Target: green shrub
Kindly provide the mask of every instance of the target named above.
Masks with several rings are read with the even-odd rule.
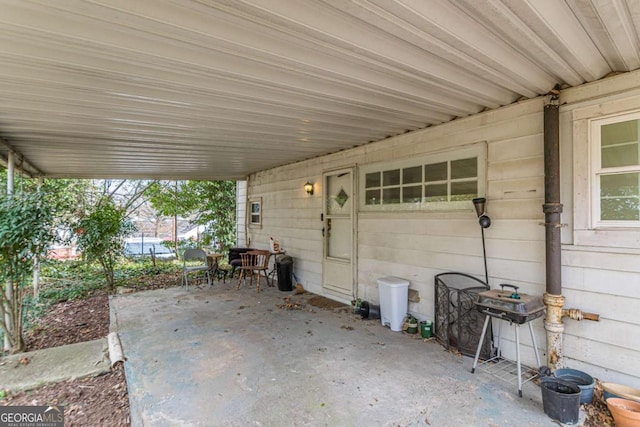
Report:
[[[116,280],[114,272],[116,264],[124,255],[124,239],[136,230],[134,225],[126,219],[126,213],[124,209],[117,207],[110,197],[105,197],[98,202],[87,215],[77,223],[78,247],[82,252],[84,259],[89,262],[97,261],[101,266],[107,284],[107,288],[110,293],[114,293],[116,289]]]
[[[5,198],[0,198],[0,285],[0,325],[10,347],[10,352],[14,353],[23,351],[25,346],[22,333],[23,329],[23,309],[24,297],[27,293],[25,288],[31,283],[31,275],[35,261],[45,254],[47,246],[54,240],[53,229],[54,212],[48,199],[39,193],[31,194],[25,193]]]

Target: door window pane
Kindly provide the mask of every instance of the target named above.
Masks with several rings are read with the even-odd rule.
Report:
[[[351,219],[339,218],[335,218],[328,220],[327,229],[328,236],[327,245],[327,257],[340,258],[344,260],[349,260],[351,257],[351,246],[352,232]]]

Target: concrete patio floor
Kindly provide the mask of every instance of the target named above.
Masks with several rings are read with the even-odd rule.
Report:
[[[450,353],[433,340],[427,342],[382,326],[378,320],[363,320],[351,313],[350,307],[328,310],[304,304],[313,294],[295,295],[265,286],[260,294],[246,287],[236,291],[234,284],[216,284],[210,288],[176,288],[114,296],[111,301],[112,329],[119,333],[126,358],[125,368],[129,392],[132,426],[194,425],[257,426],[557,426],[543,411],[539,386],[529,383],[524,385],[524,398],[518,398],[516,384],[508,384],[482,372],[470,373],[472,359]],[[300,311],[282,307],[287,296],[302,306]]]

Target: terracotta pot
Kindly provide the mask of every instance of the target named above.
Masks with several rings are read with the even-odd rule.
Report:
[[[640,427],[640,403],[622,398],[610,398],[606,400],[606,402],[609,409],[612,414],[617,427]]]

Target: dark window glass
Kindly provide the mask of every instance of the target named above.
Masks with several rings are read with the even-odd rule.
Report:
[[[451,201],[455,201],[470,200],[477,197],[477,181],[467,181],[463,182],[451,182]]]
[[[434,184],[430,185],[425,185],[425,202],[433,202],[446,201],[448,200],[447,195],[447,184]]]
[[[473,157],[475,158],[470,158],[451,161],[451,179],[470,178],[477,177],[477,158]]]
[[[407,168],[403,169],[403,181],[402,179],[403,184],[418,183],[422,183],[422,168],[419,166],[415,167]]]
[[[376,205],[381,203],[380,191],[381,190],[378,189],[374,190],[366,190],[365,195],[365,203],[368,205]]]
[[[441,162],[443,163],[430,164],[424,166],[424,173],[425,179],[424,177],[425,182],[442,181],[447,179],[447,162]]]
[[[422,188],[421,184],[416,186],[403,186],[402,190],[403,198],[403,203],[417,203],[421,202],[422,198]]]
[[[365,188],[380,187],[381,179],[380,175],[381,176],[380,172],[377,172],[373,173],[368,173],[366,174],[365,183]]]
[[[400,188],[399,187],[395,188],[383,189],[383,203],[386,204],[396,204],[400,203]]]
[[[396,170],[384,171],[383,174],[383,185],[385,186],[398,185],[400,184],[400,171],[401,170],[397,169]]]

